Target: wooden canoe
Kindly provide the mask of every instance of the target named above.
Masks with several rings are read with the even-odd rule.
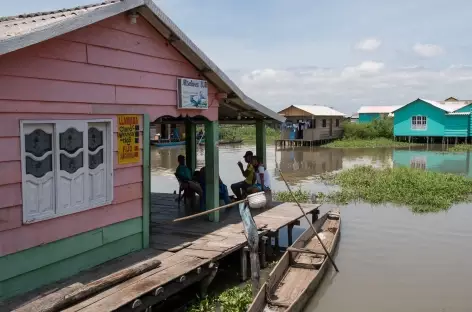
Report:
[[[295,312],[302,311],[307,302],[315,292],[320,282],[328,267],[332,266],[312,228],[310,226],[287,250],[269,275],[269,277],[259,291],[248,310],[248,312]],[[341,219],[339,209],[333,209],[314,222],[314,226],[328,251],[332,256],[339,240],[340,234]]]
[[[184,141],[167,141],[151,140],[151,145],[154,145],[158,147],[162,147],[177,146],[184,145],[187,143]]]
[[[243,140],[241,139],[239,140],[219,140],[217,144],[219,145],[223,145],[238,144],[242,144]],[[202,140],[204,141],[197,143],[200,145],[205,145],[205,140]]]

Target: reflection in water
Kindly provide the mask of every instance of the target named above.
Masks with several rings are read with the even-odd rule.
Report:
[[[277,151],[277,156],[280,156],[280,163],[279,167],[283,172],[285,177],[290,180],[294,179],[305,179],[310,176],[322,174],[322,173],[336,171],[342,169],[343,155],[343,150],[339,149],[328,149],[328,150],[304,148],[296,148],[298,149]]]
[[[349,311],[356,312],[374,311],[397,312],[428,312],[432,311],[457,312],[472,311],[472,298],[469,293],[472,286],[472,271],[469,263],[472,256],[472,213],[469,204],[457,205],[445,212],[415,216],[407,207],[373,206],[366,204],[351,204],[342,208],[342,235],[336,260],[341,272],[337,275],[331,269],[304,311],[313,312]],[[272,184],[275,191],[287,190],[276,172],[276,162],[290,181],[303,189],[313,192],[326,191],[326,187],[315,178],[319,174],[341,170],[362,164],[371,164],[377,166],[411,166],[422,169],[461,174],[471,176],[470,153],[447,154],[434,151],[378,149],[346,149],[302,148],[277,150],[272,146],[267,146],[267,166],[273,178]],[[152,192],[173,192],[178,186],[173,173],[177,165],[176,156],[186,153],[184,147],[151,149],[152,180]],[[219,146],[220,176],[227,185],[243,179],[236,165],[247,150],[255,151],[255,146]],[[198,167],[204,166],[204,150],[199,148],[197,156]],[[294,227],[294,236],[300,235],[307,224],[302,219],[300,227]],[[286,246],[286,238],[281,237],[281,245]]]
[[[439,172],[444,172],[464,175],[472,177],[471,168],[471,161],[470,152],[456,153],[446,153],[430,151],[420,151],[398,150],[393,150],[393,158],[395,166],[403,166]]]
[[[472,253],[472,232],[470,228],[472,217],[469,205],[459,205],[446,212],[424,215],[413,215],[407,208],[395,208],[388,206],[373,207],[365,203],[342,208],[342,234],[339,249],[335,259],[340,271],[337,275],[331,267],[317,292],[306,307],[305,312],[323,312],[342,311],[363,312],[368,311],[397,312],[429,312],[433,311],[460,312],[472,311],[472,299],[470,295],[470,289],[472,285],[472,271],[469,264]]]

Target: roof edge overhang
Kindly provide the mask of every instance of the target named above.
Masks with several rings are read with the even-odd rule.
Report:
[[[172,21],[152,0],[125,0],[85,13],[67,20],[39,27],[30,32],[0,41],[0,55],[15,51],[62,35],[111,17],[134,9],[143,17],[183,55],[200,71],[201,75],[207,79],[221,91],[230,95],[222,104],[228,107],[254,119],[268,119],[279,122],[285,121],[284,117],[255,101],[243,93],[230,78],[211,61]]]
[[[423,100],[425,99],[418,98],[417,99],[408,103],[397,108],[390,113],[394,113],[399,110],[404,108],[413,103],[419,100],[432,106],[437,107],[433,105],[427,101]],[[440,109],[442,108],[436,107]]]
[[[314,116],[327,117],[342,117],[347,118],[347,114],[346,114],[339,112],[339,114],[333,115],[316,115],[304,109],[298,105],[291,105],[279,111],[278,112],[279,115],[281,115],[285,116],[285,114],[282,114],[282,112],[290,108],[296,108],[301,110],[309,114]],[[328,106],[323,106],[326,107]],[[289,117],[291,117],[290,115]]]

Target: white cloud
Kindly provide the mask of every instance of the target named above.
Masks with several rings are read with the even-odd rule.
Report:
[[[341,75],[344,76],[360,75],[365,74],[371,74],[376,73],[380,71],[384,68],[384,63],[377,62],[371,61],[366,61],[356,66],[348,67],[344,68]]]
[[[381,41],[377,39],[373,38],[369,38],[361,41],[356,44],[355,48],[359,50],[370,51],[371,51],[375,50],[379,48],[381,44]]]
[[[434,57],[439,55],[443,53],[444,51],[442,47],[437,45],[431,44],[426,44],[416,43],[413,47],[413,51],[419,55],[425,57]]]
[[[362,105],[401,105],[421,97],[437,100],[442,100],[448,97],[453,96],[464,99],[472,98],[472,91],[468,86],[472,78],[472,66],[462,65],[453,65],[440,70],[434,70],[417,66],[411,66],[395,68],[386,67],[383,63],[368,61],[355,66],[351,66],[341,69],[331,69],[312,67],[301,67],[286,69],[265,68],[247,72],[232,72],[231,77],[247,95],[276,111],[293,104],[317,104],[331,106],[347,114],[353,113]]]

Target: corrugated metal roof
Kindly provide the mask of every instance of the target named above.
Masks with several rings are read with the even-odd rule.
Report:
[[[472,100],[459,100],[457,101],[437,101],[441,104],[448,105],[467,105],[472,103]]]
[[[314,105],[292,105],[295,107],[299,109],[309,113],[316,116],[338,116],[342,117],[346,116],[345,114],[335,110],[332,108],[326,106]]]
[[[438,108],[445,111],[446,112],[451,113],[467,105],[466,102],[458,102],[460,103],[454,102],[449,102],[446,104],[441,104],[440,102],[431,100],[423,99],[419,98],[418,100],[420,100]],[[404,106],[399,106],[395,111],[402,107]],[[404,105],[405,106],[409,104]],[[415,101],[411,102],[412,103]]]
[[[25,14],[0,19],[0,55],[24,48],[98,22],[107,18],[123,13],[134,10],[150,23],[160,33],[201,72],[203,76],[218,88],[220,92],[228,93],[228,97],[220,107],[220,113],[224,111],[226,116],[236,117],[240,112],[244,119],[249,116],[249,120],[269,118],[281,122],[285,121],[285,118],[250,98],[241,91],[234,82],[205,55],[173,22],[169,17],[162,12],[152,0],[113,0],[102,2],[98,4],[87,5],[64,10]]]
[[[391,113],[396,110],[403,106],[362,106],[358,111],[358,113]]]
[[[469,112],[451,112],[453,113],[448,113],[445,115],[457,115],[459,116],[468,115],[472,114]]]
[[[109,0],[111,1],[106,1],[96,4],[85,5],[67,9],[23,14],[7,17],[0,17],[0,40],[7,38],[29,33],[30,32],[42,27],[46,27],[57,23],[58,25],[67,20],[105,7],[123,1],[121,0]]]
[[[452,112],[463,107],[463,106],[468,105],[464,103],[460,103],[456,104],[457,103],[451,104],[453,103],[447,104],[442,104],[436,101],[429,100],[423,99],[419,99],[430,104],[447,112]]]

